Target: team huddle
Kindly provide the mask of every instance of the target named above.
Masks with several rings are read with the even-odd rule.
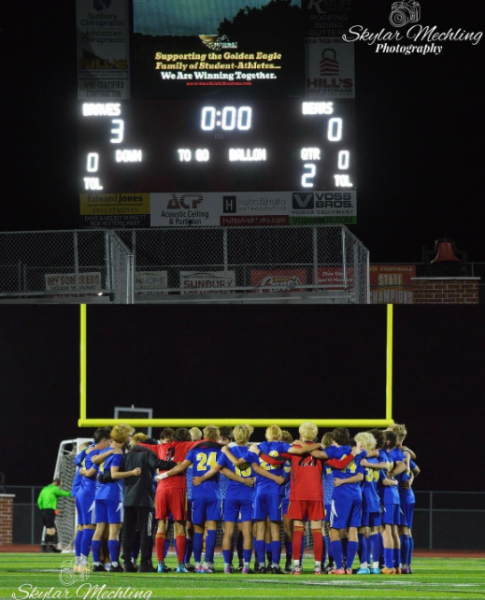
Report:
[[[75,460],[78,467],[72,492],[75,497],[79,524],[75,540],[76,570],[88,570],[88,555],[92,553],[93,571],[166,572],[171,570],[165,562],[172,526],[179,573],[215,573],[214,556],[218,524],[222,521],[222,552],[225,572],[302,574],[306,531],[313,539],[314,575],[388,574],[410,574],[413,548],[412,527],[414,503],[413,480],[419,473],[414,453],[403,445],[407,432],[404,425],[395,425],[384,431],[376,430],[359,433],[352,440],[347,429],[340,427],[324,435],[321,442],[317,441],[318,427],[310,421],[299,427],[299,440],[293,442],[291,435],[274,425],[267,428],[264,443],[250,444],[252,426],[239,424],[235,428],[208,426],[202,432],[197,428],[163,429],[158,442],[124,424],[95,431],[94,443],[82,450]],[[101,560],[102,546],[107,533],[108,568]],[[285,566],[280,566],[283,544],[285,548]],[[157,567],[152,564],[153,544],[156,553]],[[240,566],[232,566],[236,550]],[[352,569],[356,554],[360,562],[358,568]],[[139,551],[141,558],[139,568],[134,564]],[[158,526],[152,543],[155,520]],[[123,565],[119,564],[121,545]],[[251,569],[253,550],[255,561]]]

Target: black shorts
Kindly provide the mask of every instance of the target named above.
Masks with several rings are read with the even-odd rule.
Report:
[[[55,528],[55,510],[53,509],[41,509],[41,512],[43,524],[47,529],[51,528]]]

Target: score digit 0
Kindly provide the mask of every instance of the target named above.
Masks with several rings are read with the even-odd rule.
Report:
[[[202,148],[204,149],[196,149],[194,154],[191,149],[177,149],[178,157],[180,162],[191,162],[194,155],[197,162],[208,162],[210,158],[210,154],[208,149]]]

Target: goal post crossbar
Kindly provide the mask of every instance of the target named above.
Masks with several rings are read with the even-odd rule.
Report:
[[[189,418],[177,419],[171,418],[163,419],[159,418],[141,419],[87,418],[87,318],[86,305],[81,303],[80,308],[80,417],[78,421],[78,427],[92,427],[113,426],[123,423],[136,427],[164,427],[171,426],[180,427],[189,425],[196,426],[219,425],[232,426],[249,423],[256,427],[263,427],[271,425],[276,422],[283,427],[298,427],[303,421],[311,421],[320,427],[335,427],[339,426],[353,428],[365,427],[370,428],[386,427],[395,423],[392,416],[393,405],[393,305],[387,305],[386,365],[386,394],[385,419],[279,419],[275,418],[245,419],[221,419]]]
[[[246,419],[236,418],[220,419],[197,418],[163,419],[158,418],[148,419],[116,419],[112,418],[108,419],[103,419],[97,418],[78,420],[78,427],[94,427],[113,426],[122,424],[126,424],[135,427],[179,427],[194,426],[203,427],[211,425],[220,426],[234,426],[238,425],[249,424],[255,427],[266,427],[276,423],[280,426],[287,427],[299,427],[304,421],[310,421],[321,427],[337,427],[339,426],[353,428],[364,427],[375,428],[385,427],[393,424],[394,420],[384,419],[317,419],[311,418],[293,419],[280,419],[272,417],[273,418]]]

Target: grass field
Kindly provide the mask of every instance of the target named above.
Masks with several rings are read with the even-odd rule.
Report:
[[[139,598],[161,598],[165,600],[182,598],[199,599],[254,599],[283,598],[300,599],[317,598],[327,600],[345,598],[397,598],[401,600],[440,599],[485,599],[485,559],[469,558],[416,558],[413,562],[414,575],[390,576],[315,576],[310,572],[301,576],[249,575],[216,573],[212,575],[180,574],[130,574],[90,573],[84,581],[76,574],[71,586],[61,583],[60,574],[64,563],[63,576],[68,578],[72,555],[8,553],[0,554],[0,599],[32,599],[41,600],[55,598],[116,599]],[[221,568],[223,562],[219,559],[215,568]],[[175,566],[174,561],[169,559],[168,566]],[[307,569],[313,562],[307,559]]]

